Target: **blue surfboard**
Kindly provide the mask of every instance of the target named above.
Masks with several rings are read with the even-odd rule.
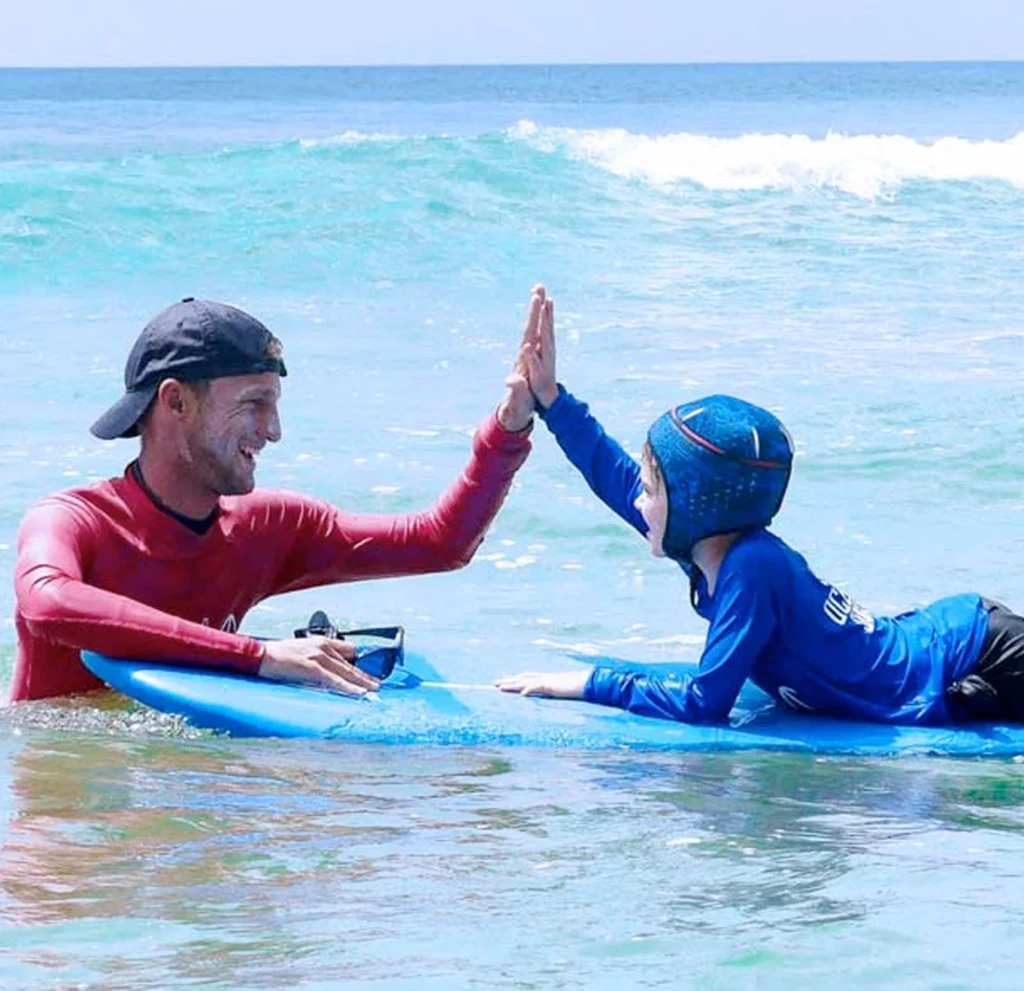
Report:
[[[653,750],[766,750],[865,755],[930,754],[961,756],[1010,756],[1024,753],[1024,726],[976,724],[968,728],[895,726],[818,718],[789,711],[752,686],[745,687],[726,725],[700,726],[640,717],[615,709],[578,702],[524,698],[499,692],[491,686],[451,683],[423,657],[412,653],[375,696],[357,700],[311,688],[277,684],[257,678],[200,669],[117,659],[83,651],[84,664],[107,685],[156,710],[183,716],[193,725],[239,736],[324,737],[362,743],[488,745],[515,745],[596,750],[630,748]],[[686,665],[646,665],[647,669],[682,672]],[[586,658],[590,662],[627,664],[622,660]]]

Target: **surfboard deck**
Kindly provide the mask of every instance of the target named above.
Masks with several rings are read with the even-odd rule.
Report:
[[[895,726],[818,718],[786,710],[753,686],[745,687],[727,725],[701,726],[641,717],[618,710],[579,702],[528,698],[502,693],[488,685],[452,684],[422,656],[412,653],[375,696],[355,699],[311,688],[278,684],[243,675],[120,659],[82,651],[83,663],[105,683],[135,700],[160,711],[180,715],[198,727],[249,737],[319,737],[375,744],[560,747],[593,750],[636,749],[678,751],[697,750],[764,750],[863,755],[928,754],[959,756],[1012,756],[1024,753],[1024,726],[976,724],[968,728]],[[687,665],[644,665],[649,670],[685,672]],[[587,658],[588,662],[628,664],[621,659]]]

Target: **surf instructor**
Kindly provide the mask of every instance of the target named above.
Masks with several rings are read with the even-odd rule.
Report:
[[[125,658],[172,662],[236,671],[277,681],[314,684],[357,696],[377,687],[377,681],[353,665],[350,644],[322,637],[261,641],[237,631],[250,607],[272,595],[326,584],[451,570],[468,564],[529,452],[534,400],[519,370],[508,377],[505,399],[475,432],[470,460],[462,473],[429,511],[399,516],[351,514],[299,493],[255,490],[256,460],[265,446],[282,438],[278,404],[286,371],[281,343],[257,318],[226,304],[187,298],[157,314],[144,328],[126,361],[124,394],[90,429],[100,439],[140,437],[140,453],[120,477],[48,496],[28,510],[19,532],[15,574],[17,649],[10,699],[16,701],[60,696],[103,687],[78,658],[82,648]],[[545,293],[537,286],[532,297],[523,342],[535,339]]]

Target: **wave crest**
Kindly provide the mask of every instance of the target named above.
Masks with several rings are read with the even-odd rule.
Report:
[[[320,148],[345,147],[369,144],[395,144],[410,140],[406,135],[387,133],[365,132],[349,130],[342,133],[323,138],[300,139],[298,143],[301,150],[311,150]]]
[[[913,180],[937,182],[999,180],[1024,188],[1024,131],[1005,141],[975,141],[947,136],[930,143],[899,135],[827,135],[819,140],[806,135],[764,134],[756,133],[728,139],[684,132],[653,137],[620,129],[582,130],[540,126],[531,121],[521,121],[508,132],[509,137],[548,153],[562,153],[621,176],[662,184],[689,182],[714,190],[738,190],[832,188],[864,198],[877,198]]]

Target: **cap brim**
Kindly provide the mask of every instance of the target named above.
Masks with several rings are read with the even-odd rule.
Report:
[[[99,439],[109,440],[132,437],[138,434],[138,422],[153,400],[158,388],[154,386],[142,390],[127,392],[91,426],[90,432]]]

